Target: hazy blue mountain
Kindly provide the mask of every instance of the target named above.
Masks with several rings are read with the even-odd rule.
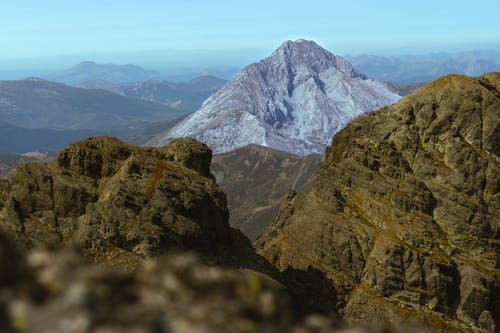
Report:
[[[183,82],[195,79],[199,77],[211,76],[226,79],[231,79],[241,69],[232,67],[210,68],[181,68],[164,68],[161,70],[147,70],[139,66],[130,64],[125,65],[109,64],[99,64],[92,61],[86,61],[78,64],[73,67],[55,72],[40,74],[44,79],[76,86],[82,85],[86,85],[88,81],[103,81],[115,84],[119,84],[139,82],[150,80],[165,80],[173,82]],[[5,74],[7,78],[20,76],[11,76],[16,73],[0,72],[0,75]],[[23,76],[34,75],[32,73]]]
[[[157,77],[155,79],[171,81],[172,82],[183,82],[198,78],[198,77],[211,76],[224,79],[225,80],[230,80],[243,68],[239,67],[232,67],[197,68],[173,68],[161,70],[161,74]]]
[[[120,95],[125,96],[124,88],[120,84],[107,81],[103,80],[88,80],[90,81],[85,81],[85,82],[74,85],[75,87],[87,89],[100,89],[115,93]]]
[[[107,64],[100,64],[90,61],[85,61],[69,69],[47,75],[43,77],[49,80],[73,85],[92,80],[101,80],[113,83],[124,83],[142,81],[152,78],[159,75],[157,71],[146,70],[141,67],[129,64],[125,65]]]
[[[15,81],[0,81],[0,121],[4,121],[20,127],[33,128],[76,129],[90,129],[105,131],[124,127],[138,122],[149,121],[159,121],[172,120],[185,114],[160,104],[125,97],[103,90],[92,90],[72,87],[64,84],[56,83],[36,78],[30,78],[25,80]]]
[[[213,76],[201,76],[193,79],[187,82],[174,82],[159,80],[150,80],[127,84],[115,84],[111,82],[101,80],[87,81],[77,86],[88,89],[101,89],[109,91],[125,96],[162,104],[179,111],[187,112],[191,112],[199,109],[204,101],[224,86],[227,81]]]
[[[103,134],[101,132],[90,130],[56,130],[40,128],[24,128],[12,125],[5,122],[0,122],[0,153],[21,153],[39,151],[48,152],[57,151],[69,143],[75,141],[88,137]]]
[[[447,74],[464,74],[470,76],[477,76],[487,72],[496,71],[500,71],[500,51],[469,51],[471,52],[453,53],[443,53],[420,55],[412,55],[390,56],[391,57],[369,55],[351,56],[346,56],[347,60],[362,72],[378,80],[389,81],[395,83],[409,83],[426,82]]]

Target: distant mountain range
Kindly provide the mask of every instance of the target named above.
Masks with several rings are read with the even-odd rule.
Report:
[[[232,78],[240,69],[230,67],[226,68],[181,68],[158,70],[148,70],[136,65],[129,64],[125,65],[113,64],[99,64],[92,61],[84,61],[70,68],[42,75],[44,79],[56,82],[63,83],[75,86],[84,85],[89,81],[103,81],[115,84],[122,84],[133,83],[151,80],[166,80],[176,82],[182,82],[194,80],[199,77],[210,76],[221,77],[227,79]],[[0,74],[4,73],[8,76],[9,72],[0,72]]]
[[[148,143],[154,145],[162,145],[176,137],[192,137],[206,143],[217,153],[226,152],[252,143],[302,155],[314,153],[323,153],[333,134],[343,127],[349,120],[360,114],[393,103],[401,97],[392,92],[387,84],[371,79],[357,70],[342,58],[334,55],[310,40],[286,41],[269,57],[244,69],[231,81],[204,103],[201,109],[188,117],[171,130]]]
[[[0,120],[17,126],[29,128],[74,129],[88,129],[108,132],[114,129],[119,129],[138,122],[171,120],[182,117],[184,113],[160,104],[126,97],[102,90],[92,90],[73,87],[36,78],[30,78],[25,80],[15,81],[0,81]]]
[[[103,134],[101,132],[90,130],[56,130],[41,128],[24,128],[12,125],[4,122],[0,122],[0,152],[18,153],[22,153],[38,151],[47,152],[55,152],[62,148],[68,143],[88,137]]]
[[[144,145],[149,141],[162,133],[167,130],[172,128],[185,118],[184,117],[178,118],[171,120],[148,122],[141,122],[135,123],[125,127],[112,130],[109,134],[130,143],[133,143],[139,145]]]
[[[346,56],[346,59],[357,68],[368,75],[378,80],[387,81],[394,83],[415,83],[426,82],[447,74],[464,74],[470,76],[476,76],[487,72],[496,71],[500,71],[500,51],[469,51],[471,52],[453,53],[449,54],[445,53],[421,55],[379,56],[372,55]]]
[[[227,81],[211,76],[201,76],[186,82],[174,82],[159,80],[149,80],[140,82],[125,84],[115,84],[111,82],[101,80],[87,81],[76,86],[88,89],[101,89],[105,90],[128,97],[162,104],[179,111],[188,112],[193,112],[200,108],[202,104],[205,100],[224,86]]]
[[[365,54],[361,55],[346,55],[342,57],[359,70],[367,75],[380,81],[387,81],[398,84],[417,83],[427,82],[445,74],[459,73],[471,76],[479,75],[491,71],[500,71],[500,50],[479,50],[466,52],[444,53],[416,54],[386,56]],[[208,67],[201,62],[199,67],[185,67],[163,68],[160,58],[156,61],[158,68],[151,70],[132,64],[121,65],[117,64],[101,64],[90,61],[84,61],[70,68],[47,74],[47,70],[39,70],[35,72],[18,69],[0,70],[0,79],[18,79],[35,75],[48,80],[73,85],[78,85],[90,81],[106,81],[115,84],[132,83],[150,80],[187,81],[200,76],[216,76],[230,81],[242,68],[224,66]]]
[[[200,108],[204,100],[223,86],[227,81],[213,77],[205,76],[181,83],[151,80],[137,83],[120,85],[105,81],[88,81],[80,88],[36,78],[14,81],[0,81],[0,120],[3,132],[1,134],[0,152],[53,151],[61,148],[71,141],[98,134],[106,133],[137,144],[143,144],[157,135],[173,127],[189,113]]]

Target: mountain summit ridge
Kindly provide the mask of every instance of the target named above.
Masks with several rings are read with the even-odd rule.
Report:
[[[391,92],[385,84],[369,78],[360,72],[342,58],[333,54],[310,40],[285,41],[268,57],[243,69],[237,76],[218,92],[205,101],[200,109],[164,135],[150,142],[153,145],[162,145],[176,137],[191,137],[207,143],[216,153],[226,152],[252,143],[302,155],[314,153],[322,153],[330,141],[332,135],[342,128],[349,120],[360,114],[393,103],[401,97]]]

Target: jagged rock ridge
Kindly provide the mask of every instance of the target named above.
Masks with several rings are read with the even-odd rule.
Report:
[[[253,143],[301,155],[313,153],[323,153],[333,134],[341,128],[351,119],[360,114],[392,103],[399,99],[385,84],[369,78],[358,71],[342,58],[334,55],[311,41],[300,40],[285,42],[268,58],[248,66],[223,88],[207,100],[199,110],[187,118],[162,137],[151,141],[150,144],[161,145],[176,137],[192,137],[207,144],[217,153],[224,152]]]
[[[309,193],[290,192],[282,203],[281,209],[270,228],[256,243],[258,251],[280,269],[313,267],[326,273],[338,292],[344,317],[353,322],[368,320],[391,322],[412,318],[423,320],[437,332],[467,332],[472,331],[497,332],[500,328],[500,227],[500,73],[490,73],[476,78],[454,75],[443,77],[426,85],[393,105],[357,118],[336,135],[318,172],[314,187]]]
[[[105,64],[100,64],[90,61],[85,61],[69,69],[47,75],[47,79],[57,82],[74,85],[77,84],[92,80],[102,80],[117,84],[142,81],[150,79],[160,74],[158,72],[144,69],[140,67],[130,64],[125,65]]]
[[[20,165],[9,179],[0,179],[0,226],[7,229],[13,238],[26,249],[43,244],[78,243],[88,250],[92,258],[99,262],[108,262],[115,265],[134,266],[141,258],[153,256],[175,249],[197,250],[204,254],[224,258],[232,246],[235,231],[229,228],[225,194],[220,190],[210,172],[211,151],[207,146],[190,139],[179,139],[162,148],[142,148],[107,137],[95,137],[68,145],[52,163],[28,163]]]

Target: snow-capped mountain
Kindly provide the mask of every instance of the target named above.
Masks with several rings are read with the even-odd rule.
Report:
[[[310,40],[286,41],[266,59],[248,66],[220,90],[206,101],[201,108],[172,129],[164,136],[149,143],[161,146],[176,137],[192,137],[206,143],[217,153],[229,151],[252,143],[302,155],[314,153],[323,153],[326,146],[330,143],[332,136],[350,120],[361,113],[373,110],[397,101],[400,97],[389,90],[385,84],[369,78],[357,70],[342,58],[334,55]]]

